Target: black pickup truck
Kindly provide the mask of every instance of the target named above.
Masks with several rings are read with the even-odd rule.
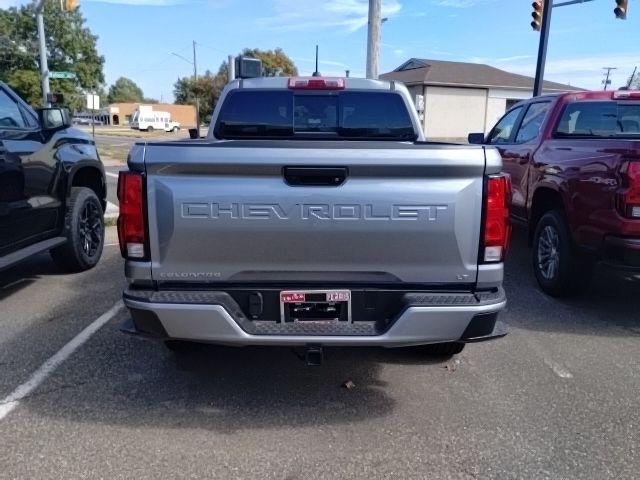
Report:
[[[94,143],[90,136],[72,128],[68,111],[60,108],[45,108],[35,111],[4,83],[0,82],[0,271],[40,252],[49,251],[54,261],[66,271],[81,271],[95,266],[100,259],[104,242],[104,210],[106,206],[106,186],[104,170]]]

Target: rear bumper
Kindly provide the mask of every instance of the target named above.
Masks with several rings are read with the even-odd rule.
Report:
[[[354,322],[350,324],[327,326],[323,325],[285,324],[278,322],[255,322],[248,319],[230,296],[224,292],[176,292],[124,291],[124,302],[131,312],[132,319],[123,328],[124,332],[160,339],[179,339],[218,344],[239,345],[301,346],[308,344],[318,344],[328,346],[372,346],[395,347],[454,341],[473,342],[489,340],[507,335],[506,326],[497,320],[498,313],[506,306],[506,298],[503,290],[499,289],[491,294],[483,295],[466,294],[462,295],[424,294],[409,297],[410,303],[382,330],[378,330],[374,322]]]
[[[640,238],[621,237],[613,236],[607,236],[604,241],[603,256],[603,260],[605,264],[616,269],[626,271],[633,273],[640,273]]]

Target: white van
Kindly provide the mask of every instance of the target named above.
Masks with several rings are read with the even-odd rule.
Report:
[[[176,132],[180,130],[180,123],[171,121],[170,113],[163,111],[154,111],[151,106],[141,106],[132,113],[130,124],[131,128],[151,132],[155,130],[163,130],[167,132]]]

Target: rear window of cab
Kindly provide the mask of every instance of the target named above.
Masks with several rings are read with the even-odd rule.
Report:
[[[610,101],[578,101],[567,104],[555,131],[556,137],[607,138],[615,137],[620,138],[640,138],[640,101],[626,101],[622,102]]]
[[[234,90],[228,94],[221,108],[214,130],[215,137],[223,139],[261,139],[314,138],[352,140],[415,140],[417,136],[405,102],[399,94],[392,92],[364,92],[352,91],[328,92],[320,91],[294,92],[290,90]]]

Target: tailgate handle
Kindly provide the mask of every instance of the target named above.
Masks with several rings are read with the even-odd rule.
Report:
[[[291,186],[339,186],[344,183],[347,177],[347,167],[284,167],[283,172],[284,179],[287,184]]]

